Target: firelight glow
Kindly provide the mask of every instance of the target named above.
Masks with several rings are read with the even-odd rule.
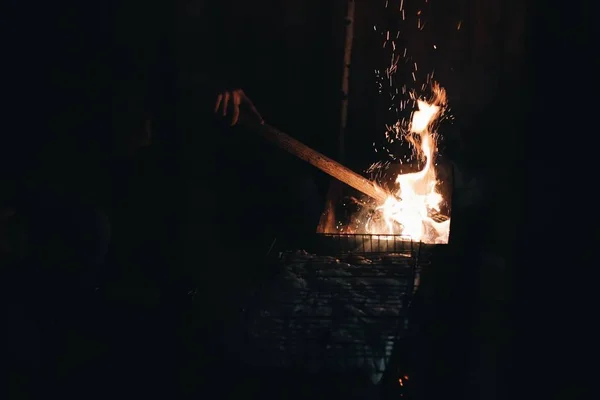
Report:
[[[415,154],[415,158],[424,164],[423,168],[417,172],[398,175],[395,181],[398,187],[397,192],[393,195],[388,196],[384,203],[375,208],[382,218],[369,218],[365,224],[365,230],[371,234],[399,234],[407,236],[413,240],[428,243],[444,244],[448,243],[450,223],[450,218],[442,222],[436,222],[430,215],[440,213],[440,206],[443,201],[442,195],[438,192],[438,181],[434,161],[437,154],[437,140],[438,136],[434,129],[435,124],[443,112],[447,104],[446,91],[438,85],[433,84],[433,97],[428,103],[424,100],[417,100],[418,108],[413,114],[409,128],[403,133],[398,125],[396,133],[403,136],[411,145]]]
[[[352,215],[348,224],[340,220],[335,229],[342,233],[381,235],[378,239],[399,239],[390,235],[400,235],[404,238],[430,244],[448,244],[450,225],[449,215],[443,216],[449,210],[440,191],[442,182],[438,179],[436,161],[438,150],[438,134],[436,128],[441,119],[453,119],[449,112],[446,93],[434,80],[435,69],[427,74],[422,65],[418,65],[416,55],[410,53],[411,38],[423,31],[429,18],[427,8],[405,13],[405,0],[385,1],[386,19],[382,26],[374,25],[373,35],[384,42],[380,48],[386,65],[374,69],[378,94],[386,99],[391,125],[386,124],[385,138],[387,143],[380,147],[373,142],[374,151],[378,154],[379,160],[370,166],[366,171],[374,181],[388,180],[389,167],[408,162],[414,167],[419,167],[420,171],[397,175],[389,194],[385,200],[358,199],[349,197],[360,209]],[[396,141],[411,145],[412,156],[395,153]],[[421,96],[431,87],[432,97]],[[436,52],[438,45],[431,42],[432,47],[426,47]],[[404,35],[408,30],[413,30],[415,35]],[[456,29],[461,29],[461,20]],[[412,110],[411,116],[406,115]]]

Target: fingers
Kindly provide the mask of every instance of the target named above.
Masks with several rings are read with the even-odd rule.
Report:
[[[219,110],[223,117],[226,117],[228,112],[228,108],[232,107],[232,116],[230,124],[233,126],[239,122],[240,112],[240,107],[242,106],[247,107],[248,111],[255,116],[261,124],[264,124],[264,120],[250,99],[245,95],[244,91],[240,89],[237,89],[230,92],[229,91],[225,91],[217,95],[214,112],[219,114]]]
[[[233,98],[233,116],[231,122],[231,126],[232,126],[236,125],[239,119],[240,109],[240,105],[242,98],[243,92],[242,92],[238,90],[234,91],[232,96]]]
[[[214,112],[215,113],[217,113],[221,104],[221,103],[223,99],[223,94],[218,94],[215,105]]]
[[[229,92],[225,92],[223,95],[223,100],[222,115],[224,118],[227,114],[227,109],[229,105],[230,95],[230,93]]]
[[[215,105],[214,112],[217,113],[219,112],[219,109],[221,109],[222,116],[226,116],[227,114],[227,109],[229,104],[230,96],[231,96],[229,92],[224,92],[219,94],[218,93],[217,99]]]

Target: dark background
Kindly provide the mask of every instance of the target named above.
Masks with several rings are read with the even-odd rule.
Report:
[[[200,1],[146,4],[142,2],[128,1],[91,6],[62,1],[52,6],[33,4],[34,13],[22,6],[10,6],[4,16],[12,33],[8,41],[6,85],[13,100],[10,104],[11,129],[21,133],[7,139],[21,141],[26,153],[31,153],[44,142],[24,139],[34,134],[47,139],[48,131],[77,132],[109,113],[111,98],[125,85],[150,86],[163,102],[158,109],[164,110],[175,102],[166,99],[176,78],[181,85],[191,85],[191,75],[202,70],[216,70],[244,88],[270,123],[334,158],[339,120],[341,58],[343,53],[343,30],[344,2],[281,2],[275,1],[219,3]],[[518,94],[524,20],[524,4],[518,1],[493,2],[483,7],[476,2],[461,1],[438,3],[406,4],[409,21],[405,25],[411,27],[412,11],[422,8],[429,27],[421,31],[411,28],[403,32],[404,41],[423,72],[436,70],[436,77],[448,91],[450,104],[460,126],[443,126],[441,130],[451,151],[460,152],[454,159],[474,164],[475,168],[500,169],[503,163],[508,165],[514,136],[511,117],[520,107]],[[350,167],[361,170],[376,159],[371,143],[382,141],[384,123],[390,122],[375,84],[373,69],[383,67],[380,32],[374,32],[371,25],[393,26],[383,2],[357,1],[355,35],[351,73],[350,113],[347,136]],[[496,135],[503,137],[495,146],[485,146],[485,138]],[[494,124],[476,123],[492,112]],[[460,30],[455,29],[458,21],[462,21]],[[33,111],[38,117],[27,117]]]
[[[245,38],[263,37],[261,58],[246,45],[247,56],[226,52],[256,63],[244,71],[253,79],[244,86],[268,121],[327,154],[335,157],[342,30],[340,3],[306,2],[285,2],[286,6],[247,2],[231,7],[232,15],[210,21],[203,20],[205,2],[176,3],[176,7],[156,2],[108,2],[94,4],[75,2],[50,2],[9,3],[2,14],[3,25],[9,28],[3,39],[3,94],[5,98],[1,156],[3,177],[16,176],[32,166],[31,160],[59,134],[79,140],[82,127],[102,138],[104,117],[111,112],[112,94],[118,91],[123,78],[132,75],[165,91],[158,102],[168,131],[193,130],[185,118],[177,118],[177,100],[169,89],[183,77],[183,86],[189,85],[195,65],[204,65],[219,52],[211,45],[217,36],[211,28],[221,21],[230,33],[239,32],[236,17],[251,22],[260,20],[259,29]],[[573,226],[578,218],[547,218],[562,213],[566,205],[554,189],[565,172],[564,163],[550,161],[547,154],[560,153],[558,144],[548,136],[560,137],[571,128],[568,117],[547,116],[554,108],[548,104],[572,77],[575,59],[584,72],[591,52],[584,51],[586,34],[577,39],[567,34],[590,25],[577,18],[577,29],[565,22],[556,27],[564,8],[557,9],[547,25],[535,20],[545,14],[539,4],[530,5],[527,19],[522,1],[463,1],[431,3],[429,28],[407,40],[419,56],[421,69],[436,68],[438,81],[447,88],[458,122],[442,128],[448,155],[465,170],[478,171],[486,183],[486,203],[475,212],[452,218],[462,224],[462,246],[455,257],[467,257],[469,240],[477,237],[477,246],[490,248],[506,260],[507,269],[492,277],[493,283],[508,273],[509,281],[524,287],[523,296],[516,298],[512,290],[498,289],[518,311],[526,310],[529,323],[520,325],[532,339],[522,345],[512,342],[513,366],[520,357],[529,361],[528,366],[547,359],[547,375],[538,369],[539,389],[556,375],[555,365],[573,365],[559,360],[561,351],[551,357],[547,353],[558,346],[532,345],[549,332],[529,329],[532,320],[548,325],[557,318],[556,308],[548,309],[541,292],[531,289],[556,283],[545,275],[546,268],[534,270],[541,263],[551,270],[558,260],[547,253],[547,233]],[[370,1],[358,1],[350,102],[351,108],[347,150],[349,165],[359,171],[371,161],[373,137],[380,137],[385,116],[380,114],[373,78],[370,52],[378,52],[380,39],[373,36],[372,21],[383,8]],[[481,300],[490,291],[484,268],[472,260],[464,285]],[[500,366],[502,361],[486,359],[485,353],[468,370],[482,372],[482,365]],[[185,256],[188,264],[196,265],[203,253],[188,251]],[[197,247],[206,237],[190,234],[188,247]],[[506,335],[491,335],[486,349],[497,347],[495,340],[506,341]],[[567,262],[559,267],[583,264],[570,253]],[[443,55],[433,56],[429,49],[434,39]],[[178,204],[192,204],[182,190]],[[461,300],[466,309],[476,303],[471,297]],[[63,149],[54,162],[74,152]],[[458,18],[463,21],[461,32],[453,30]],[[565,303],[561,303],[561,315],[569,315]],[[448,291],[448,299],[465,286]],[[496,376],[493,367],[487,377]],[[492,398],[488,394],[473,398]],[[495,331],[494,322],[487,329]]]

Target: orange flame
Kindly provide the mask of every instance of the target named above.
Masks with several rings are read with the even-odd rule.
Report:
[[[406,133],[402,133],[405,138],[412,146],[418,160],[425,163],[423,169],[417,172],[398,175],[395,182],[399,186],[395,196],[389,195],[385,202],[377,207],[383,217],[382,221],[375,223],[371,220],[365,227],[369,234],[400,234],[408,236],[413,240],[425,243],[448,243],[450,220],[438,222],[429,216],[433,213],[439,213],[443,200],[442,196],[437,190],[438,182],[434,162],[437,152],[437,135],[434,130],[434,125],[442,114],[447,104],[446,91],[437,84],[433,86],[433,98],[428,102],[421,100],[417,100],[418,110],[414,112],[409,128]]]

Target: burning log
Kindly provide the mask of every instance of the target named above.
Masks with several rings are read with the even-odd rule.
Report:
[[[266,124],[262,125],[244,120],[243,125],[254,131],[270,142],[276,145],[282,149],[307,162],[331,176],[378,201],[383,203],[390,194],[378,185],[326,156],[314,150],[297,140],[273,127]]]

